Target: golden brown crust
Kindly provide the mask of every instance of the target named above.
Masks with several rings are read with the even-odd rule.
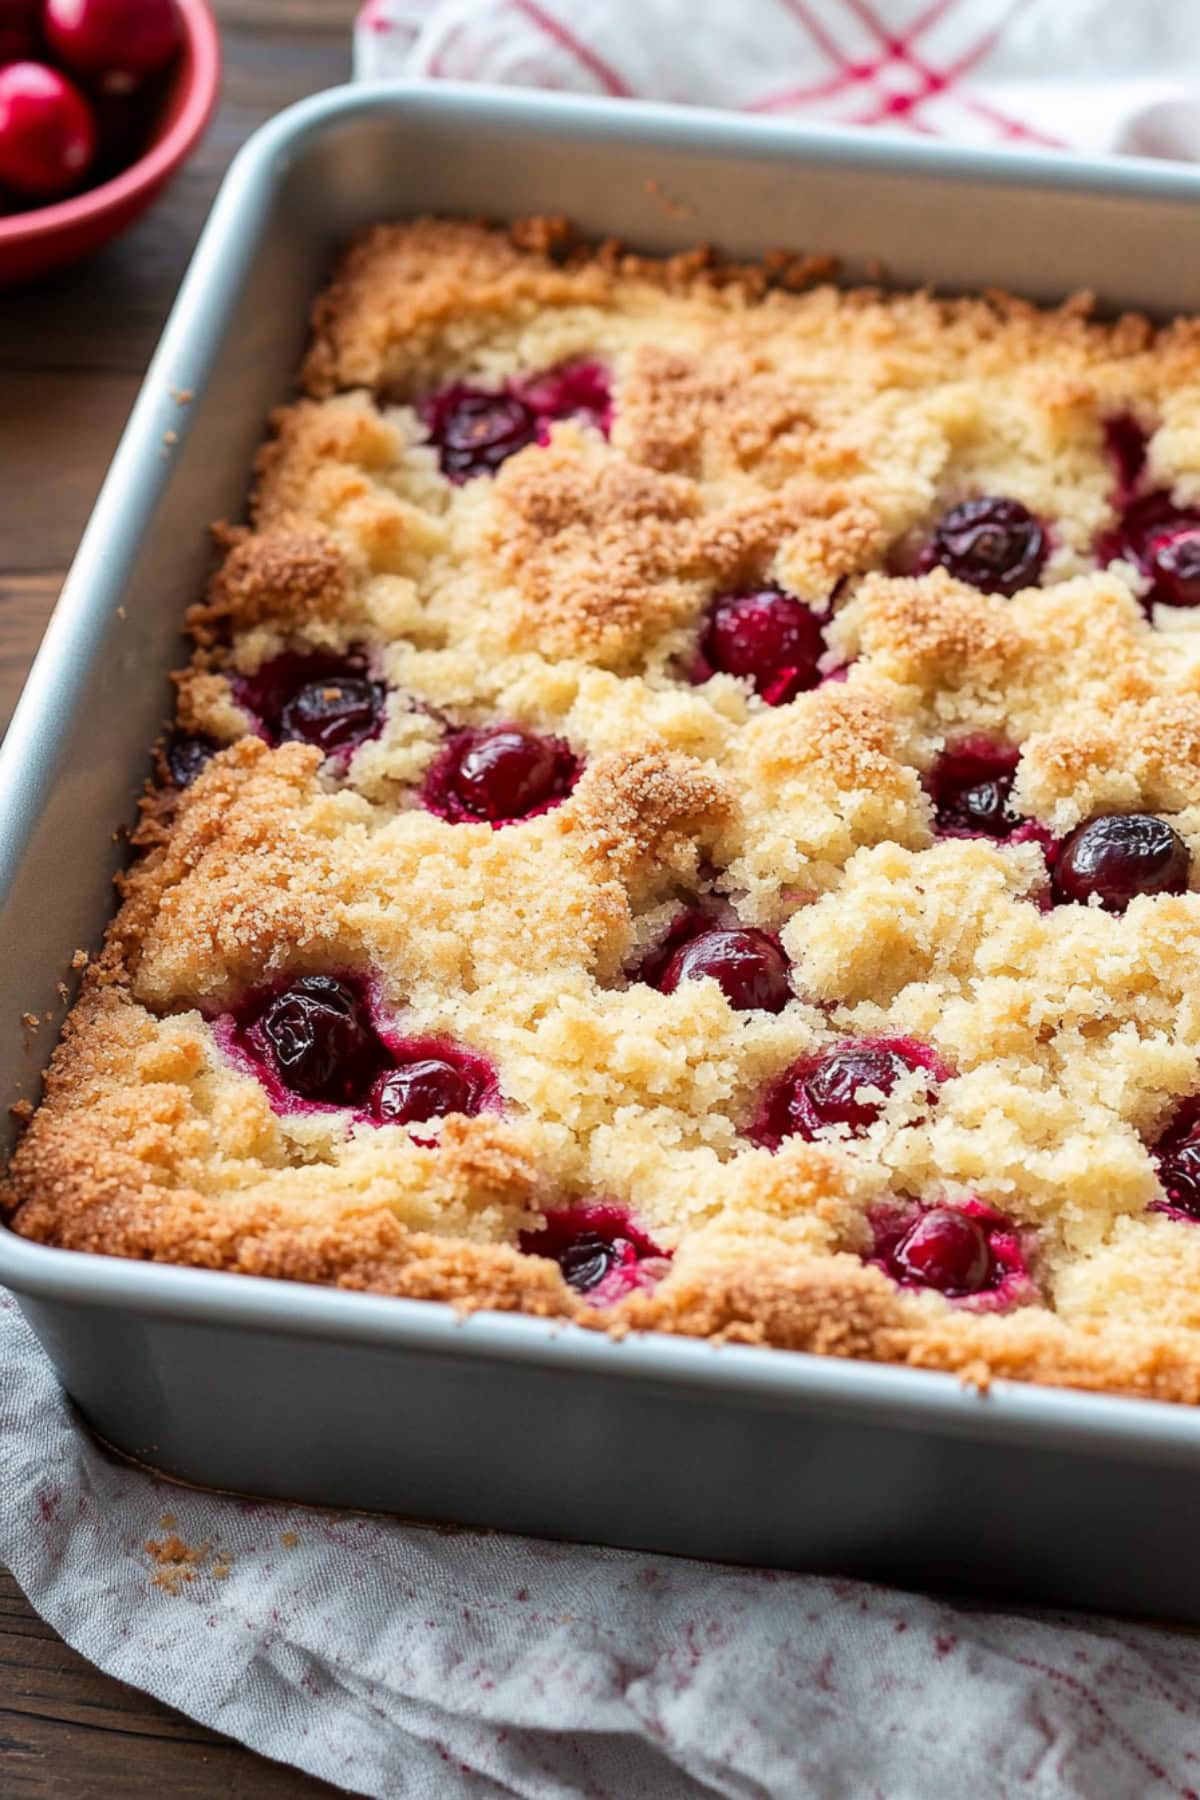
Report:
[[[273,415],[246,526],[220,530],[221,567],[190,621],[198,652],[179,682],[179,727],[224,745],[188,790],[148,793],[118,916],[69,1021],[3,1194],[19,1232],[67,1247],[562,1318],[605,1330],[649,1329],[947,1370],[980,1384],[1001,1376],[1200,1403],[1200,1231],[1152,1209],[1162,1195],[1148,1145],[1200,1079],[1200,891],[1136,902],[1122,918],[1083,907],[1043,908],[1047,871],[1037,844],[937,837],[925,781],[944,744],[979,731],[1021,748],[1013,804],[1056,835],[1101,810],[1164,812],[1200,855],[1200,638],[1183,618],[1148,620],[1134,570],[1095,564],[1115,503],[1103,421],[1127,412],[1149,433],[1147,482],[1200,505],[1200,323],[1097,322],[1085,297],[1049,312],[999,294],[961,301],[832,289],[826,262],[777,254],[747,269],[700,250],[662,262],[580,244],[561,219],[511,229],[428,219],[364,234],[317,305],[303,398]],[[460,1040],[496,1067],[505,1111],[444,1122],[435,1142],[338,1111],[278,1111],[221,1034],[245,992],[312,970],[358,974],[397,1034]],[[863,1139],[757,1147],[746,1134],[772,1081],[797,1058],[859,1034],[917,1036],[950,1068],[931,1117],[899,1089]],[[448,380],[489,385],[582,357],[602,360],[613,382],[613,431],[563,419],[486,481],[447,482],[428,443],[418,403]],[[1033,1244],[1030,1280],[1005,1311],[901,1289],[869,1264],[872,1208],[896,1193],[953,1202],[978,1193]],[[563,805],[499,831],[437,818],[419,802],[447,728],[504,720],[564,739],[583,770]],[[364,654],[391,696],[379,732],[342,763],[296,742],[268,748],[236,682],[284,651]],[[713,595],[779,583],[826,619],[825,683],[773,707],[729,674],[703,680],[697,653]],[[779,1014],[733,1010],[713,981],[662,994],[635,975],[680,908],[698,905],[780,933],[796,995]],[[903,575],[942,507],[978,492],[1017,497],[1052,527],[1041,584],[1005,600],[934,572]],[[601,1309],[573,1293],[552,1261],[519,1249],[548,1210],[601,1196],[629,1210],[674,1258],[658,1285]]]

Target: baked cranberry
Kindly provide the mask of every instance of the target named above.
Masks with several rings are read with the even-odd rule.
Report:
[[[177,788],[184,789],[191,785],[220,747],[213,739],[201,734],[189,734],[175,733],[168,741],[165,751],[165,759],[171,780]]]
[[[981,736],[973,736],[944,748],[934,763],[929,782],[938,832],[945,836],[983,835],[1006,840],[1024,821],[1009,803],[1019,759],[1019,750]]]
[[[37,52],[40,28],[41,0],[0,0],[0,66],[33,58]]]
[[[71,71],[101,85],[111,92],[125,92],[166,66],[180,46],[182,34],[177,0],[45,0],[45,31],[56,57]]]
[[[672,953],[656,985],[663,994],[674,993],[682,981],[714,978],[731,1007],[737,1010],[758,1010],[780,1013],[791,997],[788,975],[789,962],[776,937],[757,928],[713,926],[698,933]]]
[[[1116,472],[1118,501],[1126,502],[1133,496],[1144,472],[1147,458],[1148,434],[1144,426],[1131,414],[1123,413],[1111,416],[1103,422],[1103,431],[1106,447]]]
[[[328,975],[309,975],[299,979],[271,998],[248,1028],[251,1043],[261,1042],[281,1083],[301,1098],[336,1105],[358,1105],[366,1099],[384,1056],[358,992],[347,982]]]
[[[926,1076],[922,1084],[926,1103],[935,1104],[937,1086],[951,1074],[929,1046],[909,1038],[854,1039],[794,1064],[774,1086],[751,1137],[773,1149],[785,1138],[796,1134],[810,1141],[828,1128],[841,1128],[852,1137],[862,1136],[881,1117],[887,1099],[903,1076],[917,1069]],[[878,1099],[864,1090],[878,1091]]]
[[[578,360],[559,365],[534,375],[516,378],[509,384],[510,390],[532,409],[537,419],[539,442],[547,441],[550,422],[571,417],[607,433],[612,422],[611,387],[609,373],[601,364],[591,360]]]
[[[1103,565],[1117,559],[1132,563],[1149,582],[1142,601],[1147,611],[1158,605],[1185,609],[1200,604],[1200,510],[1177,506],[1168,491],[1156,490],[1127,502],[1114,526],[1102,534],[1096,545],[1096,556]]]
[[[327,756],[347,757],[360,744],[378,735],[383,726],[387,695],[386,684],[368,676],[365,653],[285,653],[263,665],[253,676],[235,679],[234,690],[239,703],[258,718],[270,742],[300,741],[317,746]]]
[[[377,1115],[382,1122],[403,1124],[420,1123],[452,1113],[468,1114],[473,1111],[471,1087],[464,1075],[444,1058],[430,1056],[407,1063],[382,1077],[377,1088],[375,1106]]]
[[[1154,1148],[1153,1154],[1165,1200],[1152,1203],[1150,1210],[1172,1212],[1200,1222],[1200,1105],[1193,1100],[1185,1105]]]
[[[554,1259],[568,1284],[578,1293],[590,1295],[594,1304],[608,1304],[636,1288],[652,1285],[666,1271],[668,1257],[648,1235],[635,1226],[622,1209],[612,1205],[586,1204],[546,1214],[541,1230],[522,1232],[519,1243],[522,1252]]]
[[[826,649],[819,616],[799,600],[773,587],[717,598],[701,638],[702,680],[715,671],[749,679],[769,705],[780,705],[820,683],[819,663]]]
[[[1021,502],[999,497],[986,497],[965,501],[950,509],[939,522],[920,566],[942,565],[951,575],[988,593],[1009,596],[1038,582],[1048,550],[1045,532],[1038,521]]]
[[[964,1301],[993,1311],[1037,1297],[1027,1257],[1033,1236],[988,1204],[971,1195],[953,1205],[928,1206],[909,1200],[882,1203],[869,1214],[874,1244],[868,1260],[904,1288],[932,1289],[949,1299]]]
[[[35,61],[15,62],[0,70],[0,181],[23,197],[48,202],[77,187],[91,166],[97,145],[93,112],[82,94],[58,71]]]
[[[534,374],[511,378],[502,388],[490,388],[466,382],[455,383],[428,399],[419,409],[431,442],[438,448],[441,471],[455,484],[496,471],[507,458],[530,445],[548,441],[550,423],[573,416],[607,431],[612,416],[608,373],[597,362],[577,361]]]
[[[917,1286],[933,1288],[949,1297],[979,1292],[987,1283],[992,1272],[987,1235],[976,1221],[944,1207],[936,1207],[922,1213],[891,1253],[897,1270]]]
[[[424,804],[432,811],[455,822],[484,821],[496,827],[544,812],[566,797],[578,775],[579,763],[562,739],[537,735],[513,724],[456,731],[430,769],[425,783]]]
[[[424,415],[431,442],[437,445],[441,470],[450,480],[460,483],[475,476],[493,473],[507,458],[537,441],[537,419],[533,409],[515,395],[456,384],[428,404]]]
[[[1094,897],[1105,910],[1121,914],[1136,896],[1186,892],[1191,864],[1184,838],[1166,821],[1153,815],[1136,813],[1101,816],[1077,828],[1063,842],[1051,874],[1055,901],[1086,903]]]

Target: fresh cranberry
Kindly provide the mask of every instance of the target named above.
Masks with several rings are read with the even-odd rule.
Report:
[[[1037,583],[1049,549],[1044,530],[1036,518],[1018,501],[993,496],[964,501],[944,514],[919,565],[925,569],[939,564],[955,577],[988,593],[1008,596]]]
[[[0,67],[35,57],[39,43],[41,0],[0,0]]]
[[[212,738],[199,734],[185,734],[175,733],[168,741],[165,751],[165,759],[172,783],[181,790],[190,786],[220,747]]]
[[[576,1292],[589,1295],[594,1304],[609,1304],[634,1289],[651,1285],[666,1272],[668,1257],[620,1208],[611,1205],[585,1204],[546,1214],[541,1230],[523,1232],[518,1240],[523,1253],[547,1257],[559,1264],[565,1280]]]
[[[656,985],[663,994],[673,994],[682,982],[710,977],[716,982],[734,1010],[758,1010],[780,1013],[791,997],[788,975],[789,963],[776,937],[755,928],[714,926],[699,932],[672,953]]]
[[[930,784],[937,829],[942,836],[968,836],[983,835],[998,839],[1008,839],[1024,821],[1009,803],[1020,755],[1019,750],[981,736],[973,736],[942,749],[931,771]]]
[[[828,1128],[844,1127],[851,1137],[862,1136],[881,1116],[886,1100],[904,1075],[918,1069],[927,1077],[923,1084],[925,1103],[934,1105],[937,1086],[951,1074],[931,1047],[909,1038],[853,1039],[828,1051],[801,1059],[774,1085],[751,1137],[772,1149],[786,1138],[797,1134],[810,1142]],[[866,1097],[865,1089],[877,1090],[884,1099]]]
[[[287,652],[263,665],[252,677],[238,677],[233,684],[237,701],[258,718],[270,742],[302,741],[319,747],[326,756],[346,757],[361,744],[379,734],[383,725],[387,694],[386,684],[368,677],[365,654],[356,651],[348,654]]]
[[[167,65],[181,44],[182,32],[177,0],[45,0],[45,30],[55,55],[67,68],[113,92],[126,92]]]
[[[537,374],[515,377],[498,389],[457,382],[429,398],[419,409],[431,442],[438,448],[441,471],[455,484],[496,471],[506,459],[530,445],[547,442],[551,422],[573,416],[607,431],[612,416],[608,372],[592,361],[567,363]]]
[[[82,94],[58,71],[37,62],[16,62],[0,70],[0,181],[27,198],[48,202],[67,193],[81,182],[91,165],[97,142],[92,111]]]
[[[263,1050],[284,1088],[305,1099],[335,1105],[359,1105],[366,1099],[383,1059],[383,1050],[369,1020],[364,1002],[350,983],[328,975],[303,976],[270,999],[246,1024],[243,1033],[255,1050]]]
[[[1107,912],[1122,913],[1136,896],[1186,892],[1191,862],[1184,839],[1167,821],[1150,814],[1115,814],[1102,816],[1077,828],[1064,840],[1051,873],[1055,901],[1086,903],[1094,897]]]
[[[580,770],[577,760],[562,739],[540,736],[514,724],[456,731],[427,774],[423,802],[432,811],[454,822],[483,821],[496,827],[544,812],[567,796]]]
[[[700,679],[706,679],[715,671],[750,679],[766,703],[778,706],[820,683],[819,663],[826,649],[819,616],[799,600],[773,587],[721,597],[715,601],[701,639]]]

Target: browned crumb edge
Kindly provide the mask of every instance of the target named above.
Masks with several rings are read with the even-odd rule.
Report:
[[[47,1077],[47,1099],[16,1150],[0,1200],[18,1234],[61,1248],[330,1286],[345,1290],[451,1303],[462,1311],[518,1312],[611,1332],[649,1331],[946,1371],[980,1388],[1001,1377],[1192,1404],[1200,1402],[1200,1360],[1190,1332],[1069,1326],[1037,1308],[996,1316],[902,1293],[883,1274],[848,1254],[816,1256],[776,1244],[761,1250],[726,1241],[681,1261],[654,1291],[636,1293],[609,1309],[592,1309],[568,1288],[555,1262],[507,1247],[411,1231],[381,1202],[341,1198],[334,1207],[309,1209],[231,1194],[218,1200],[167,1182],[168,1145],[186,1123],[189,1107],[184,1089],[165,1086],[124,1101],[104,1095],[89,1076],[87,1040],[98,1014],[130,1013],[112,952],[92,969]],[[504,1168],[503,1131],[486,1140],[477,1121],[449,1122],[445,1161],[471,1160],[472,1175],[515,1180],[521,1171]]]

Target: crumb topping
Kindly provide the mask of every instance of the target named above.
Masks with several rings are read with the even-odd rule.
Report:
[[[661,261],[581,244],[561,219],[486,224],[426,219],[363,234],[316,305],[301,397],[272,416],[244,525],[218,527],[219,569],[188,620],[195,643],[103,954],[71,962],[82,981],[35,1112],[28,1101],[2,1200],[20,1233],[69,1248],[504,1310],[949,1370],[983,1386],[998,1376],[1200,1402],[1200,1225],[1167,1195],[1154,1147],[1169,1128],[1186,1148],[1200,1081],[1200,620],[1190,609],[1185,539],[1200,497],[1200,324],[1098,320],[1086,295],[1048,311],[1000,294],[964,300],[835,289],[827,262],[776,253],[751,269],[702,250]],[[1055,861],[1069,832],[1114,813],[1166,821],[1190,874],[1155,888],[1125,869],[1128,904],[1065,903]],[[347,1007],[369,1017],[371,1062],[354,1104],[293,1102],[244,1048],[270,1001],[299,994],[279,1031],[350,1033]],[[782,593],[815,647],[798,674],[763,610],[729,630],[746,663],[707,660],[717,603]],[[1134,491],[1177,557],[1168,606],[1120,533]],[[168,1593],[219,1564],[171,1535],[145,1546]],[[797,1084],[858,1069],[814,1127],[797,1125]],[[880,1231],[931,1217],[922,1260],[882,1256]],[[936,786],[948,749],[964,784],[949,830]],[[936,1285],[948,1216],[971,1254]],[[775,1006],[752,1003],[762,958],[787,985]],[[429,409],[436,402],[456,457],[447,476]],[[1137,448],[1117,466],[1113,433]]]

